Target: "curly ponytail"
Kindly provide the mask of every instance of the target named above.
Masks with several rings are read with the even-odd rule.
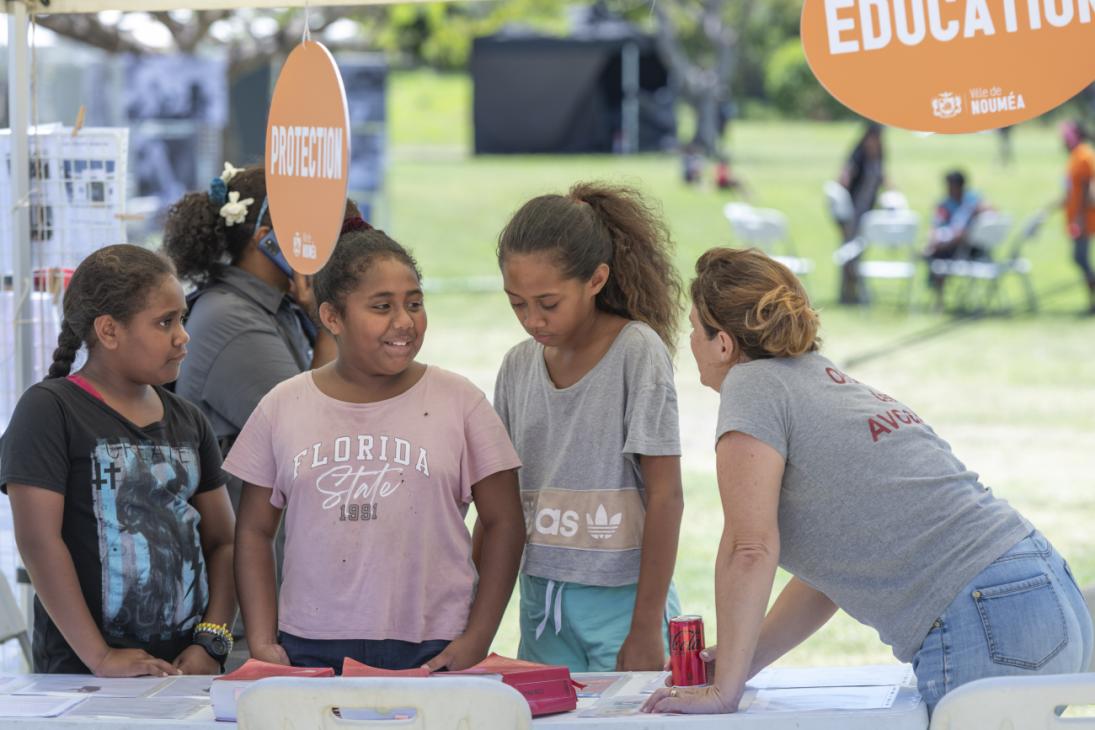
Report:
[[[73,274],[63,298],[63,319],[52,361],[46,379],[68,376],[82,344],[86,344],[90,350],[95,345],[94,324],[96,317],[108,315],[124,323],[143,308],[150,291],[162,281],[164,276],[174,276],[174,268],[169,260],[153,252],[135,245],[122,244],[103,247],[91,254],[81,262]]]
[[[709,339],[721,330],[731,336],[743,354],[752,359],[798,356],[819,349],[821,339],[817,334],[820,324],[818,314],[811,306],[801,282],[787,268],[756,249],[713,248],[704,253],[696,263],[697,276],[691,287],[691,295],[698,315]]]
[[[263,225],[270,225],[268,212],[263,222],[256,220],[266,194],[265,173],[263,165],[246,168],[236,173],[226,187],[229,192],[239,192],[241,199],[252,198],[255,202],[249,206],[246,218],[242,224],[226,227],[224,218],[220,214],[220,205],[212,200],[206,191],[187,193],[168,210],[165,226],[163,249],[174,263],[180,277],[200,286],[219,273],[224,267],[237,261],[254,235],[255,230]]]
[[[588,280],[601,263],[609,265],[609,280],[595,299],[598,309],[649,324],[673,353],[676,347],[682,283],[672,262],[672,241],[667,228],[657,212],[632,188],[596,183],[576,183],[566,195],[544,195],[530,200],[519,209],[500,234],[497,252],[499,265],[503,265],[506,254],[551,251],[566,278]]]

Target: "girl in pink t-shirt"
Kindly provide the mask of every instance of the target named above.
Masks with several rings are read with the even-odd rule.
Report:
[[[525,530],[514,471],[521,465],[501,422],[481,391],[459,375],[415,361],[427,325],[419,272],[412,256],[382,232],[370,230],[345,233],[314,283],[321,321],[338,342],[338,357],[329,364],[280,383],[261,401],[236,441],[224,468],[244,481],[236,543],[237,581],[251,655],[257,659],[301,666],[341,666],[344,656],[381,668],[463,669],[485,658],[514,585]],[[286,547],[280,596],[275,595],[272,541],[285,513]],[[484,529],[484,540],[475,562],[463,517],[473,500]]]

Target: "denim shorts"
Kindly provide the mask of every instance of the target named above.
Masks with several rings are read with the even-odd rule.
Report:
[[[912,661],[920,692],[931,714],[942,696],[959,686],[977,679],[996,676],[1026,676],[1083,672],[1090,666],[1093,643],[1092,622],[1086,604],[1066,562],[1041,533],[1034,531],[989,565],[960,591],[957,596],[935,622]]]
[[[293,666],[310,667],[332,667],[337,674],[341,674],[344,657],[348,657],[377,668],[397,670],[417,668],[441,653],[450,642],[446,640],[429,640],[419,643],[396,640],[329,640],[304,638],[278,631],[278,640],[286,652]]]

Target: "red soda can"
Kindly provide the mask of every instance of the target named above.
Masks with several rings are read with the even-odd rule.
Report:
[[[685,615],[672,618],[670,622],[670,660],[672,675],[672,684],[678,687],[707,685],[706,665],[700,654],[705,647],[702,617],[697,615]]]

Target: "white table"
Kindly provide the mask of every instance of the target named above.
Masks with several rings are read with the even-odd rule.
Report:
[[[808,711],[751,713],[747,711],[732,715],[687,716],[679,715],[651,715],[605,718],[582,717],[576,712],[538,718],[533,721],[534,730],[571,730],[600,728],[646,730],[708,730],[732,728],[745,728],[756,730],[873,730],[880,728],[891,730],[928,730],[927,708],[913,687],[902,686],[891,706],[885,709],[855,710],[820,709]],[[164,720],[105,718],[0,718],[0,728],[18,727],[22,730],[62,730],[66,728],[89,728],[117,730],[142,730],[146,728],[173,730],[231,730],[237,727],[235,723],[215,721],[211,707],[207,706],[184,720]],[[596,700],[582,699],[579,704],[579,711],[592,705]],[[117,705],[122,706],[128,701],[124,698],[116,698]]]

